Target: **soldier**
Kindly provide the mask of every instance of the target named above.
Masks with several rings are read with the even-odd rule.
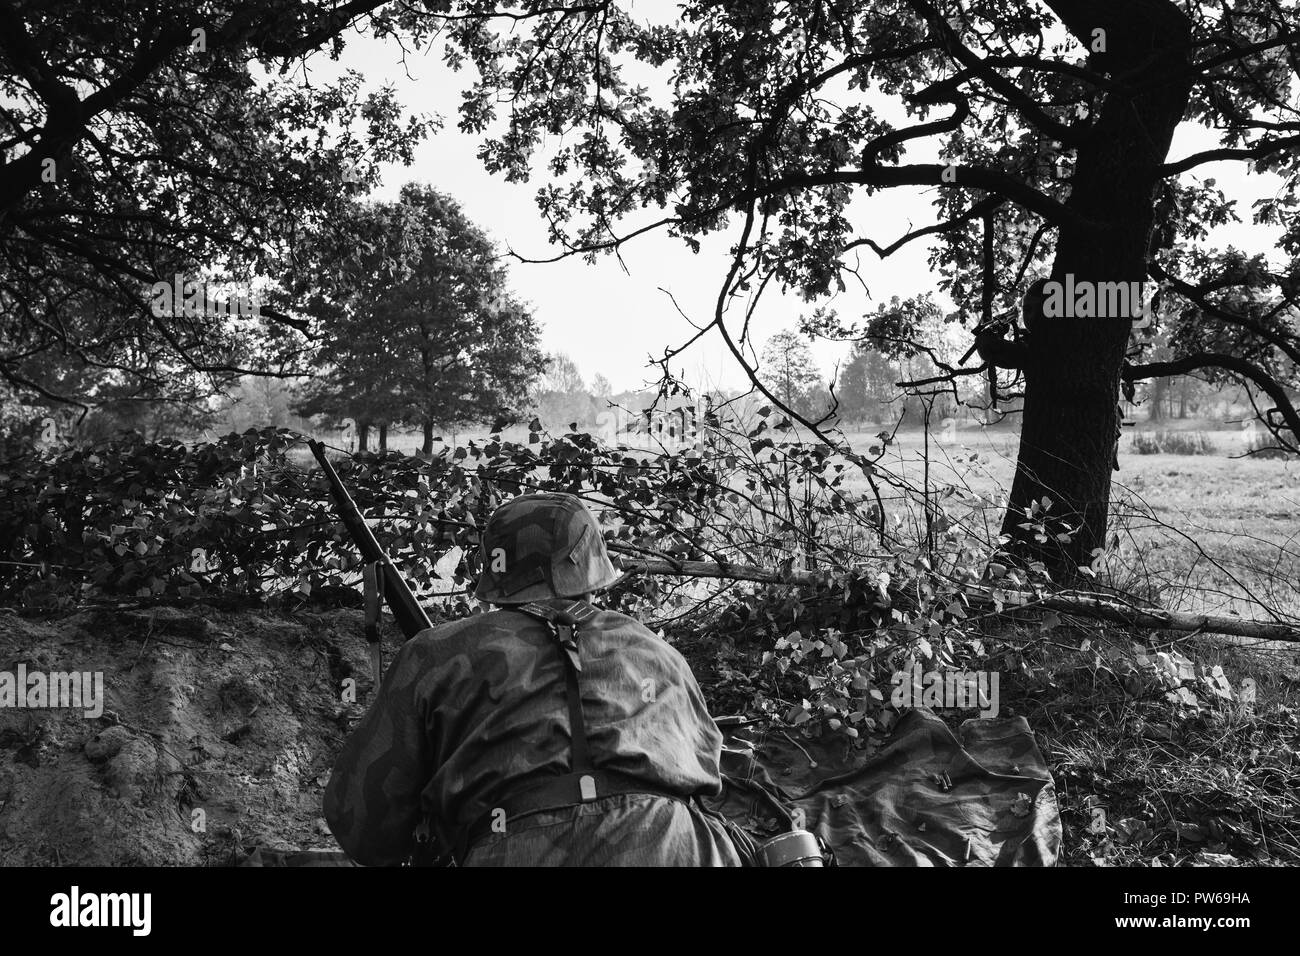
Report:
[[[595,520],[576,496],[535,493],[506,502],[490,517],[481,539],[482,572],[475,595],[498,609],[419,633],[398,652],[369,711],[345,743],[325,792],[324,811],[334,836],[351,857],[365,865],[398,865],[412,855],[413,833],[459,865],[742,865],[727,823],[698,800],[720,792],[720,735],[688,665],[678,652],[634,619],[590,605],[590,596],[618,578]]]

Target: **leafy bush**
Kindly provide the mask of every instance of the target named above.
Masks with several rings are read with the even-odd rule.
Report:
[[[171,441],[147,442],[135,433],[54,454],[20,449],[0,461],[0,535],[7,544],[1,580],[6,595],[20,589],[30,603],[47,603],[77,593],[193,596],[204,591],[258,591],[261,579],[283,568],[294,547],[305,548],[313,519],[322,518],[303,499],[294,472],[284,467],[291,436],[270,429],[190,447]]]
[[[173,441],[149,442],[134,434],[58,452],[12,446],[0,458],[1,595],[37,604],[64,603],[96,593],[155,597],[237,592],[262,598],[354,583],[360,558],[335,516],[327,490],[297,434],[268,427],[189,447]],[[833,569],[853,563],[851,547],[875,518],[838,490],[845,467],[825,445],[774,444],[764,420],[749,432],[712,435],[708,447],[655,455],[602,445],[589,435],[544,436],[535,421],[529,442],[476,441],[426,460],[392,453],[345,457],[336,465],[385,549],[413,587],[426,595],[462,593],[475,574],[476,530],[499,503],[524,491],[569,491],[590,500],[603,514],[613,548],[662,560],[706,559],[789,568],[788,550]],[[776,481],[798,485],[804,498],[797,503],[774,493]],[[646,598],[665,599],[659,584],[645,581]]]
[[[1211,455],[1216,453],[1215,446],[1208,436],[1200,432],[1192,433],[1159,431],[1161,432],[1139,432],[1134,434],[1131,447],[1133,453],[1142,455],[1157,454],[1198,455]]]

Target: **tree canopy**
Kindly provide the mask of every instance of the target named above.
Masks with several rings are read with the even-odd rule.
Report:
[[[429,187],[409,183],[396,201],[357,204],[322,231],[310,254],[301,260],[293,289],[304,310],[322,330],[322,343],[316,356],[323,369],[302,412],[353,418],[358,424],[411,422],[425,429],[424,451],[429,451],[434,424],[450,425],[512,417],[522,409],[527,387],[544,366],[533,316],[507,289],[507,275],[488,236],[467,218],[456,201]]]
[[[848,361],[840,372],[837,394],[840,414],[848,421],[857,422],[869,419],[881,423],[889,410],[888,402],[896,395],[895,383],[900,379],[898,373],[885,356],[868,342],[859,342],[854,345]]]
[[[783,404],[812,419],[818,419],[830,412],[826,391],[821,374],[806,340],[796,333],[787,331],[773,335],[764,346],[760,366],[766,382]]]
[[[256,0],[227,9],[205,3],[128,0],[107,6],[56,0],[0,4],[0,313],[0,378],[21,394],[53,402],[99,403],[108,398],[206,395],[247,371],[290,374],[310,350],[310,328],[276,286],[285,260],[311,225],[334,216],[350,197],[377,181],[376,162],[409,160],[414,144],[433,127],[430,119],[405,117],[390,88],[365,93],[361,77],[351,72],[332,83],[315,85],[293,71],[307,53],[327,45],[338,51],[343,32],[368,5]],[[179,281],[265,279],[259,321],[232,321],[205,308],[196,314],[155,315],[151,286]],[[214,299],[230,293],[217,285]]]

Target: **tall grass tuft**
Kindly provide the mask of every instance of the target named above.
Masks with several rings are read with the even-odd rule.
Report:
[[[1134,434],[1131,447],[1132,453],[1144,455],[1154,454],[1209,455],[1216,453],[1216,447],[1206,434],[1199,432],[1190,433],[1161,431],[1159,432],[1141,432]]]

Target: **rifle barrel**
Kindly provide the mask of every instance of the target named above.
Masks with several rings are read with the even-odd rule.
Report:
[[[307,445],[320,465],[330,487],[340,519],[356,544],[364,561],[379,563],[383,595],[406,638],[410,638],[433,625],[388,555],[383,550],[326,455],[323,443],[310,439]]]

